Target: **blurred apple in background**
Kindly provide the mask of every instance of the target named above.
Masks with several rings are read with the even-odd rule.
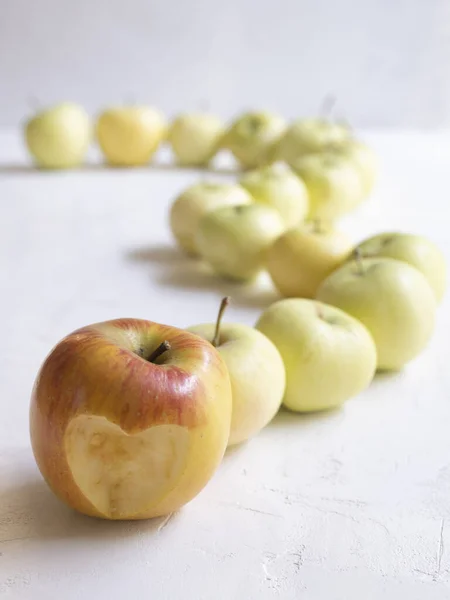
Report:
[[[37,377],[32,395],[30,417],[31,441],[36,460],[44,478],[55,493],[72,508],[89,515],[109,519],[141,519],[163,515],[174,511],[193,498],[207,483],[220,463],[228,440],[231,417],[231,386],[225,363],[214,347],[199,337],[175,328],[137,319],[119,319],[86,327],[65,337],[47,357]]]
[[[374,339],[377,349],[379,369],[397,370],[419,354],[431,337],[434,328],[436,308],[436,300],[432,289],[424,276],[415,268],[404,262],[387,258],[364,259],[358,258],[341,266],[324,280],[317,292],[317,299],[321,301],[338,307],[358,319],[367,326]]]
[[[265,335],[251,327],[241,324],[221,324],[221,319],[229,298],[225,298],[222,302],[216,324],[204,324],[191,327],[187,331],[197,334],[214,345],[226,363],[230,377],[232,390],[232,414],[229,445],[241,443],[254,436],[270,422],[279,409],[285,391],[285,371],[282,359],[278,351]]]
[[[287,228],[293,227],[299,224],[307,215],[309,203],[307,188],[301,179],[286,165],[278,163],[273,165],[254,170],[247,173],[240,179],[240,183],[251,195],[255,201],[277,210],[284,222]]]
[[[275,148],[284,132],[287,124],[283,118],[275,114],[265,111],[247,113],[241,116],[233,123],[223,138],[223,147],[229,149],[243,168],[253,168],[272,163],[274,159]]]
[[[252,202],[250,194],[240,186],[234,184],[203,181],[189,187],[177,197],[171,208],[170,215],[170,227],[175,238],[182,249],[190,255],[199,255],[195,240],[200,220],[206,213],[221,207],[248,204]]]
[[[50,169],[61,169],[75,167],[81,165],[86,155],[91,139],[92,130],[89,116],[82,107],[71,103],[62,103],[39,113],[27,122],[25,128],[25,137],[28,150],[39,167]]]
[[[266,309],[256,324],[256,328],[266,335],[278,349],[284,361],[286,372],[286,388],[283,404],[291,410],[301,412],[319,411],[336,407],[362,391],[371,383],[376,367],[376,348],[370,334],[363,324],[341,310],[312,300],[293,298],[276,302]]]
[[[415,267],[424,275],[431,286],[439,302],[443,298],[446,286],[446,261],[441,251],[433,242],[422,236],[396,232],[386,232],[371,237],[358,244],[357,249],[362,258],[374,258],[385,257],[403,261]]]
[[[193,166],[202,166],[207,165],[214,156],[220,146],[225,129],[224,123],[218,117],[208,114],[192,113],[179,115],[172,123],[169,129],[168,138],[177,161],[180,165]]]
[[[157,110],[151,107],[143,106],[122,106],[109,108],[99,115],[96,128],[97,138],[102,151],[108,163],[114,166],[141,166],[147,164],[166,135],[167,126],[164,116]]]
[[[352,251],[352,243],[346,235],[324,224],[312,221],[290,230],[281,235],[268,250],[266,266],[276,287],[281,294],[288,297],[302,297],[311,298],[315,296],[318,286],[329,274],[346,260]]]
[[[285,228],[280,216],[274,209],[254,203],[246,205],[223,207],[207,214],[200,221],[196,238],[196,245],[202,258],[211,265],[216,273],[230,279],[245,281],[253,279],[264,268],[267,250],[276,238],[283,232]]]
[[[377,157],[374,151],[365,143],[352,139],[348,143],[343,145],[340,149],[336,150],[336,152],[349,159],[352,164],[356,166],[361,178],[363,193],[364,196],[368,196],[372,191],[377,179],[379,169],[379,165]]]

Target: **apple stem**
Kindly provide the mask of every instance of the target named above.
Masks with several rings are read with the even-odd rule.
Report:
[[[354,249],[353,254],[357,267],[357,271],[359,275],[363,275],[364,274],[363,259],[363,254],[360,247],[359,248],[358,246]]]
[[[220,329],[222,320],[224,313],[230,302],[230,297],[224,297],[221,302],[218,313],[215,330],[214,336],[212,342],[212,346],[216,347],[220,344]]]
[[[337,100],[335,94],[329,93],[325,95],[322,101],[320,109],[320,115],[325,119],[329,119],[334,108],[336,104]]]
[[[152,363],[164,353],[170,350],[171,346],[169,342],[167,341],[163,341],[152,353],[147,360]]]

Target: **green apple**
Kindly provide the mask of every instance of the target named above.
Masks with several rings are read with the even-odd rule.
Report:
[[[224,137],[223,146],[230,150],[239,163],[245,168],[253,168],[269,164],[273,162],[275,148],[284,132],[286,125],[285,120],[281,117],[272,113],[263,111],[261,112],[253,112],[247,113],[238,118],[232,125]]]
[[[285,164],[275,164],[248,172],[241,178],[240,183],[251,195],[255,201],[273,208],[278,211],[287,228],[294,227],[304,219],[308,211],[309,202],[307,189],[303,181]]]
[[[306,155],[318,153],[345,145],[351,137],[351,132],[347,126],[321,118],[310,118],[308,119],[300,119],[294,122],[287,128],[276,149],[275,156],[277,160],[284,161],[292,165],[300,158]]]
[[[232,407],[231,386],[225,362],[213,346],[197,336],[173,327],[136,319],[119,319],[84,327],[67,336],[48,355],[36,379],[31,401],[30,422],[31,441],[37,463],[46,481],[55,493],[72,508],[89,515],[109,519],[144,519],[174,512],[191,499],[206,485],[220,463],[228,441]]]
[[[284,230],[284,225],[279,214],[273,209],[255,203],[251,204],[223,207],[208,213],[201,219],[196,236],[196,245],[202,258],[211,265],[215,272],[225,277],[240,281],[250,280],[257,276],[264,267],[267,250],[273,242]]]
[[[211,342],[218,351],[227,366],[232,388],[232,413],[229,446],[244,442],[255,435],[270,422],[279,409],[285,390],[285,371],[282,359],[277,349],[265,335],[251,327],[241,324],[221,324],[221,319],[229,298],[223,298],[216,324],[203,324],[191,327],[187,330]]]
[[[310,412],[334,408],[361,392],[371,383],[376,367],[376,349],[370,334],[364,325],[346,313],[334,307],[316,301],[305,299],[291,298],[278,301],[265,310],[256,324],[256,328],[267,336],[279,350],[285,365],[286,373],[286,388],[283,403],[289,409],[300,412]]]
[[[355,164],[348,157],[331,151],[318,154],[310,154],[294,162],[294,169],[302,178],[308,190],[310,203],[309,218],[324,221],[333,221],[355,208],[363,199],[365,195],[361,176]]]
[[[377,349],[379,369],[397,370],[418,355],[430,339],[434,328],[436,308],[436,300],[433,292],[425,277],[415,268],[404,262],[387,258],[358,259],[342,265],[324,280],[317,292],[317,299],[340,308],[364,323],[374,338]]]
[[[277,239],[268,251],[266,265],[270,275],[278,291],[284,296],[313,298],[320,284],[329,274],[346,260],[352,251],[352,243],[346,235],[328,226],[315,222],[306,222],[298,227],[287,231]]]
[[[195,241],[199,223],[202,217],[209,212],[221,207],[248,204],[253,201],[249,193],[240,186],[234,184],[203,181],[191,186],[178,196],[171,207],[170,216],[170,227],[175,238],[182,249],[193,257],[199,254]]]
[[[26,143],[30,153],[39,167],[50,169],[61,169],[79,166],[83,161],[87,152],[91,139],[92,128],[89,116],[82,107],[71,103],[62,103],[39,113],[27,122],[25,128]]]
[[[441,300],[444,294],[446,285],[446,261],[441,251],[433,242],[422,236],[396,232],[387,232],[370,237],[359,244],[357,248],[363,258],[385,257],[403,261],[417,268],[426,278],[434,291],[437,301]]]
[[[193,166],[204,166],[212,159],[220,146],[223,135],[225,131],[225,127],[221,119],[213,115],[198,113],[193,113],[189,114],[183,114],[179,116],[174,120],[169,129],[168,138],[175,156],[180,165]]]
[[[108,163],[114,166],[141,166],[147,164],[165,137],[167,129],[166,119],[158,110],[148,106],[122,106],[107,108],[97,119],[97,139]]]

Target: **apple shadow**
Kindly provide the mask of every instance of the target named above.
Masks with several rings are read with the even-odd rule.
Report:
[[[249,283],[242,283],[224,279],[213,273],[209,267],[200,260],[185,255],[176,247],[163,245],[157,246],[140,248],[128,252],[126,256],[127,260],[145,264],[155,263],[158,267],[156,278],[160,284],[171,288],[216,291],[218,295],[231,297],[233,304],[244,307],[263,309],[281,298],[270,282],[259,279]]]
[[[268,425],[268,427],[278,429],[284,429],[294,427],[297,429],[300,427],[307,427],[312,423],[328,422],[331,420],[340,421],[344,416],[344,407],[341,406],[327,410],[305,413],[294,412],[282,406],[281,407],[278,412]]]

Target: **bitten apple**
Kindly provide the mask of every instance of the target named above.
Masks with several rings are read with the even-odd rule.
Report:
[[[242,324],[221,324],[221,319],[229,298],[223,298],[216,324],[203,324],[191,327],[187,330],[211,342],[221,355],[227,366],[230,377],[232,390],[232,413],[229,446],[244,442],[255,435],[270,422],[279,409],[285,389],[285,371],[282,359],[277,349],[265,335],[253,328]]]
[[[252,203],[252,198],[249,193],[240,186],[234,184],[203,181],[189,187],[177,197],[171,208],[170,215],[170,226],[173,234],[178,243],[184,251],[193,256],[198,255],[195,239],[201,218],[207,213],[220,207],[242,205]]]
[[[249,172],[241,178],[240,183],[251,195],[255,201],[273,208],[278,211],[287,228],[295,227],[306,217],[309,205],[307,188],[303,182],[286,164],[274,164]]]
[[[85,327],[67,336],[50,353],[37,376],[31,400],[30,421],[31,440],[35,458],[43,476],[56,495],[71,507],[85,514],[106,519],[143,519],[167,514],[176,510],[194,497],[210,479],[220,462],[227,444],[231,418],[231,388],[226,365],[217,351],[200,337],[176,328],[136,319],[119,319]]]
[[[219,147],[225,130],[222,120],[215,116],[209,114],[194,113],[190,114],[183,114],[179,116],[174,120],[169,129],[168,138],[175,156],[180,165],[193,166],[204,166],[213,158]]]
[[[121,107],[113,107],[106,110],[98,117],[97,126],[97,138],[102,151],[108,163],[114,166],[141,166],[147,163],[155,152],[166,135],[167,126],[164,116],[157,110],[151,107],[143,106],[125,106]]]
[[[376,352],[375,345],[366,327],[348,314],[334,307],[312,300],[292,298],[276,302],[266,309],[256,324],[256,328],[266,335],[278,349],[284,361],[286,372],[286,388],[283,403],[289,409],[300,412],[310,412],[334,408],[361,392],[371,383],[376,367]]]
[[[317,222],[309,221],[296,228],[289,230],[279,237],[268,250],[266,265],[270,275],[276,287],[281,294],[287,297],[300,297],[313,298],[319,285],[329,274],[346,260],[352,251],[352,243],[346,235],[324,224]]]
[[[61,169],[79,166],[83,161],[87,152],[91,137],[92,130],[89,116],[82,107],[71,103],[62,103],[39,113],[27,122],[25,128],[25,135],[28,148],[37,165],[42,168],[53,169]]]
[[[279,214],[273,209],[254,203],[240,206],[227,206],[208,213],[201,219],[196,236],[196,245],[202,258],[211,265],[215,272],[225,277],[240,281],[252,280],[264,268],[267,250],[273,242],[284,230],[284,225]]]
[[[322,283],[317,292],[317,299],[340,308],[364,323],[370,332],[376,344],[379,369],[397,370],[418,355],[430,339],[434,328],[436,308],[436,300],[433,292],[424,275],[415,268],[404,262],[387,258],[379,258],[365,259],[357,258],[357,260],[346,263],[328,276]]]

